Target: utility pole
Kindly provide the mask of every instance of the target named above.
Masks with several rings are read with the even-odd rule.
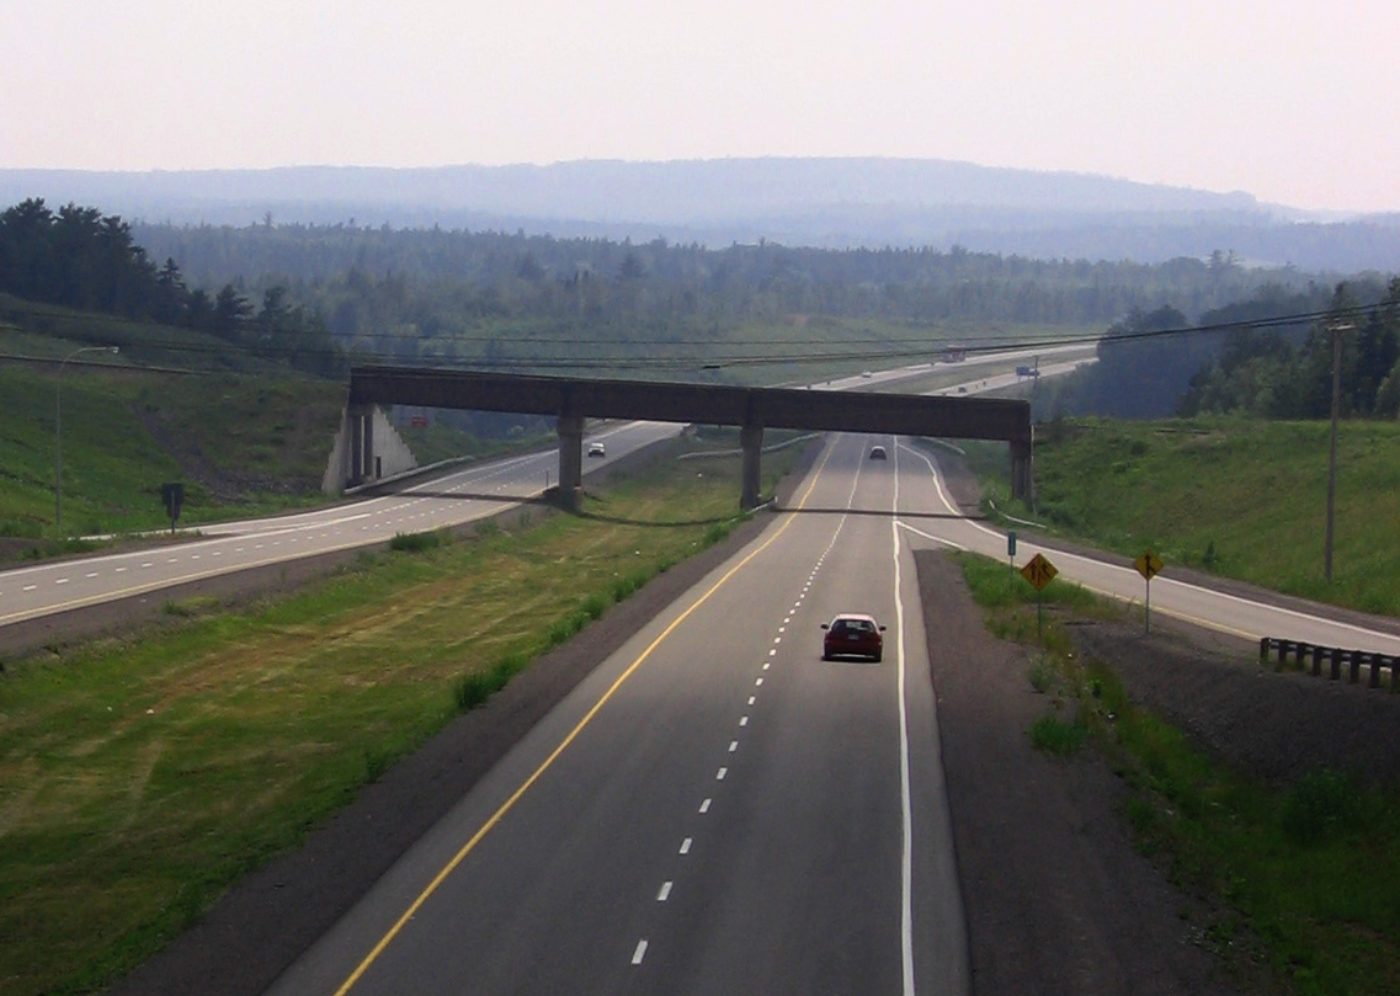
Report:
[[[1331,417],[1326,505],[1324,572],[1325,578],[1329,583],[1332,579],[1336,459],[1339,412],[1341,349],[1341,334],[1354,328],[1352,324],[1333,324],[1330,328],[1332,339],[1333,355]]]

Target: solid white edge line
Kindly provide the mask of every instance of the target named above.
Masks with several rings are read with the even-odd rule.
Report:
[[[896,658],[899,721],[902,822],[901,885],[901,929],[903,992],[906,996],[913,996],[915,989],[913,957],[912,888],[912,818],[911,783],[906,692],[905,615],[901,592],[901,545],[898,523],[899,482],[898,443],[895,439],[894,498],[891,521],[893,548],[895,606],[898,643]]]
[[[1325,624],[1363,636],[1378,636],[1393,638],[1393,634],[1282,606],[1277,606],[1159,575],[1153,581],[1255,609],[1279,613],[1304,622]],[[1097,565],[1116,572],[1137,574],[1133,567],[1087,557],[1028,542],[1023,545],[1026,552],[1036,551],[1055,556],[1065,562]],[[1205,619],[1165,608],[1156,608],[1157,612],[1228,634],[1256,640],[1263,635],[1234,628],[1225,623]],[[959,512],[943,491],[935,462],[919,449],[906,445],[906,449],[927,463],[941,499],[950,512]],[[1096,588],[1086,583],[1066,578],[1092,592],[1130,604],[1140,604],[1137,598]],[[1005,534],[968,517],[965,521],[972,528],[1005,542]],[[968,549],[955,543],[932,536],[906,524],[901,525],[923,537],[963,550]]]

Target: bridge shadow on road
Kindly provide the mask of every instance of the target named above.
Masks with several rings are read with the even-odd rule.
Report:
[[[985,515],[945,512],[922,511],[915,509],[903,509],[897,510],[836,507],[786,507],[774,504],[773,511],[803,515],[842,515],[867,516],[888,518],[945,520],[950,521],[985,521]]]

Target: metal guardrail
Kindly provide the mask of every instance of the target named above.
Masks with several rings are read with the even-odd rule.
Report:
[[[1391,692],[1400,692],[1400,658],[1382,653],[1322,646],[1298,641],[1265,637],[1260,639],[1259,657],[1260,663],[1267,663],[1273,654],[1278,664],[1286,664],[1291,658],[1299,667],[1310,661],[1310,674],[1321,677],[1324,659],[1329,665],[1329,679],[1341,680],[1343,665],[1347,670],[1349,684],[1359,684],[1361,668],[1368,668],[1368,688],[1381,688],[1381,671],[1388,668],[1390,676],[1389,685]]]

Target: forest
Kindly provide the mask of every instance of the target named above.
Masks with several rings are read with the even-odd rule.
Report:
[[[1400,398],[1395,369],[1399,284],[1377,274],[1357,274],[1340,285],[1329,275],[1243,265],[1229,249],[1157,264],[1020,257],[932,247],[832,250],[760,242],[714,249],[657,238],[645,243],[487,231],[321,225],[192,226],[134,224],[70,203],[54,212],[32,197],[0,213],[0,291],[39,301],[104,311],[208,331],[230,344],[319,374],[338,375],[350,361],[429,363],[548,373],[725,379],[741,368],[816,360],[876,363],[929,355],[955,342],[961,347],[1009,343],[1033,327],[1103,337],[1098,368],[1042,392],[1037,403],[1044,410],[1137,416],[1240,409],[1272,416],[1318,416],[1317,378],[1330,369],[1330,328],[1345,320],[1356,328],[1343,341],[1348,413],[1393,416]],[[1259,325],[1289,314],[1303,318],[1283,325]]]
[[[178,263],[170,256],[159,267],[133,235],[131,226],[116,215],[103,215],[99,209],[69,204],[54,212],[40,199],[30,198],[0,213],[0,290],[24,299],[208,332],[226,341],[230,348],[284,361],[307,372],[330,375],[345,369],[344,360],[317,313],[290,301],[285,287],[272,283],[263,289],[258,309],[229,281],[216,291],[188,287]]]
[[[249,290],[284,285],[291,299],[321,317],[327,329],[349,352],[403,362],[448,362],[534,370],[569,369],[692,376],[712,362],[729,365],[771,357],[773,350],[752,331],[803,323],[810,315],[841,321],[857,339],[864,323],[876,331],[860,344],[864,356],[903,355],[921,336],[932,349],[949,336],[1003,336],[1007,327],[1035,325],[1101,330],[1135,312],[1170,306],[1194,316],[1276,286],[1292,293],[1330,286],[1330,279],[1289,268],[1265,269],[1244,266],[1228,251],[1152,265],[1123,261],[1047,260],[929,247],[829,250],[761,242],[714,249],[657,238],[644,243],[510,233],[329,225],[275,225],[272,218],[248,227],[139,225],[138,236],[159,255],[179,259],[186,274],[209,286],[227,282]],[[793,344],[799,350],[830,345],[822,339]]]

